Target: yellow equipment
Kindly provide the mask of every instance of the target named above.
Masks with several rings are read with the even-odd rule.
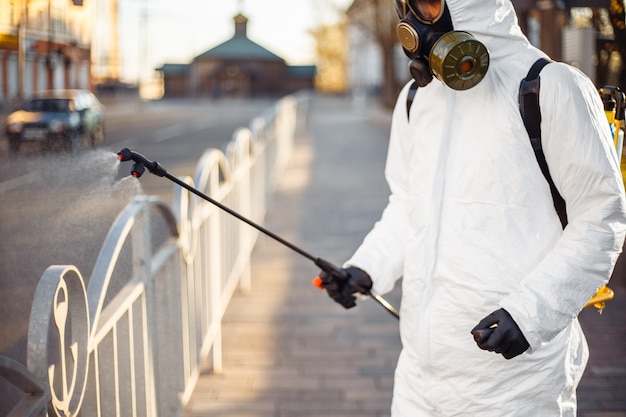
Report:
[[[614,298],[614,291],[605,285],[600,288],[592,298],[585,304],[584,308],[591,306],[593,306],[599,311],[597,312],[601,314],[605,307],[605,302],[610,300]]]
[[[624,132],[624,126],[626,103],[626,96],[619,87],[605,86],[598,90],[604,104],[605,114],[610,125],[614,143],[623,178],[625,178],[626,167],[622,159]],[[585,305],[584,308],[594,305],[600,315],[606,306],[605,302],[614,298],[614,291],[604,284],[596,293]]]

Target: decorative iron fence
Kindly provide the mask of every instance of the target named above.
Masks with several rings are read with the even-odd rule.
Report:
[[[50,266],[43,275],[36,290],[29,325],[26,367],[8,358],[0,357],[0,375],[25,393],[24,399],[12,410],[11,417],[56,415],[61,416],[178,416],[190,397],[198,377],[201,362],[209,359],[215,372],[221,371],[221,319],[234,291],[239,287],[248,291],[250,284],[250,256],[259,232],[181,187],[175,186],[172,208],[155,196],[137,196],[118,216],[105,239],[87,286],[77,267],[65,265]],[[237,129],[225,153],[211,148],[199,159],[194,176],[180,179],[260,225],[264,217],[268,195],[290,156],[294,136],[304,128],[308,103],[307,95],[294,95],[280,99],[272,109],[252,121],[250,127]]]

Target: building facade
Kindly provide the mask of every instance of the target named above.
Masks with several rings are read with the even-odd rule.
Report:
[[[240,98],[281,96],[302,89],[312,89],[316,66],[288,66],[285,60],[248,38],[247,33],[247,18],[240,13],[234,17],[235,32],[232,38],[198,55],[188,64],[165,64],[156,70],[162,74],[164,97],[208,97],[212,98],[231,97]]]
[[[80,0],[0,0],[0,107],[5,106],[38,90],[69,88],[80,88],[89,89],[91,85],[91,50],[94,16],[93,0],[89,0],[84,3]]]

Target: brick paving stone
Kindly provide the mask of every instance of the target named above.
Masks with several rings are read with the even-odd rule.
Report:
[[[585,332],[590,351],[590,359],[584,375],[579,386],[578,394],[579,404],[579,415],[583,417],[626,417],[626,288],[621,284],[624,282],[623,271],[618,268],[609,286],[615,291],[615,299],[608,302],[605,310],[601,315],[590,308],[584,310],[580,316],[581,324]]]

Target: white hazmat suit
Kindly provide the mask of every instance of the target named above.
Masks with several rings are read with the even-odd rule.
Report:
[[[491,63],[483,81],[467,91],[451,90],[436,79],[417,91],[408,119],[406,101],[409,82],[400,95],[394,112],[385,174],[391,191],[388,204],[381,217],[346,266],[356,266],[371,275],[376,293],[388,293],[398,278],[403,277],[400,327],[403,346],[396,369],[392,417],[453,416],[505,417],[509,416],[548,417],[576,415],[576,388],[588,360],[588,348],[577,317],[587,300],[607,281],[623,245],[626,214],[623,183],[600,97],[592,82],[578,70],[561,63],[550,63],[541,73],[540,99],[544,153],[554,182],[567,203],[569,224],[563,232],[548,186],[536,160],[518,108],[519,85],[533,63],[545,54],[530,45],[520,29],[510,0],[446,0],[455,30],[467,31],[488,48]],[[531,346],[525,353],[510,360],[478,348],[469,331],[485,316],[502,307],[510,313]]]

